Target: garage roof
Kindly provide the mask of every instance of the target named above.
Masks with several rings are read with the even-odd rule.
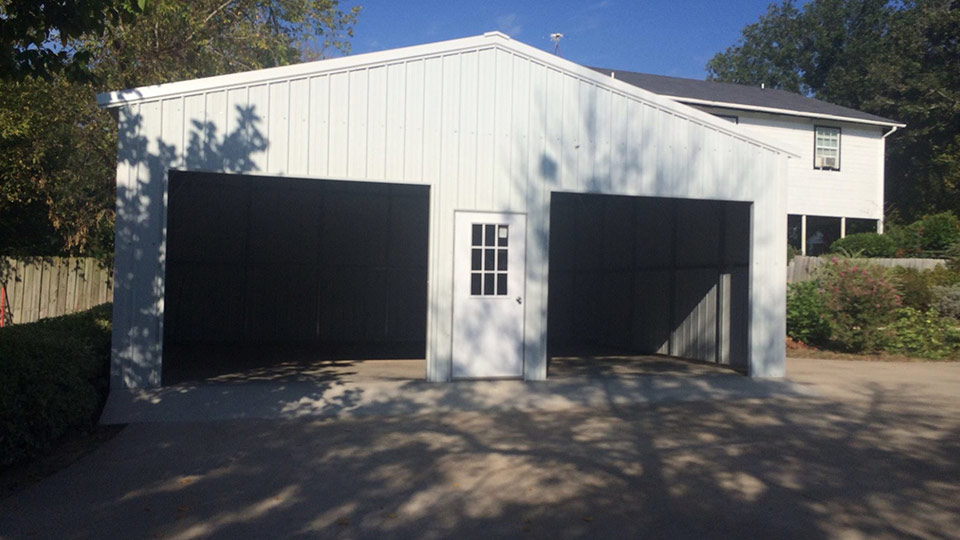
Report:
[[[905,124],[889,119],[782,90],[714,81],[707,81],[594,67],[589,68],[641,88],[688,104],[709,105],[718,107],[839,120],[888,126],[904,127]]]

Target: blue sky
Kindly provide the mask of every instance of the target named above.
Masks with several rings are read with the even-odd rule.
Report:
[[[361,53],[475,35],[491,30],[499,30],[522,42],[549,51],[554,49],[548,35],[561,31],[565,36],[561,43],[561,55],[580,64],[683,77],[702,78],[706,76],[705,65],[714,54],[735,43],[743,26],[757,20],[772,0],[555,0],[551,2],[524,2],[500,0],[469,2],[426,0],[399,1],[372,0],[361,3],[363,9],[355,29],[351,52]]]

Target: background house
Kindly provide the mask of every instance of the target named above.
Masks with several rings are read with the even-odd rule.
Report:
[[[816,255],[822,253],[837,239],[854,232],[883,231],[885,138],[905,124],[892,120],[781,90],[711,81],[705,81],[599,68],[592,68],[599,72],[699,109],[739,125],[743,132],[781,146],[802,157],[789,162],[787,203],[788,221],[788,242],[803,254]]]

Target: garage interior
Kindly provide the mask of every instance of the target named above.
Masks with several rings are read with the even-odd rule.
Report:
[[[376,360],[418,360],[422,369],[413,375],[420,378],[425,371],[429,186],[170,171],[168,191],[167,248],[163,338],[163,385],[188,381],[304,377],[315,379],[334,365],[341,375],[352,370],[380,370],[389,376],[393,364]],[[408,376],[410,362],[395,371]]]
[[[746,373],[747,358],[750,240],[750,203],[553,192],[550,211],[548,321],[549,377],[572,372],[614,368],[631,363],[647,372],[697,369],[692,364],[675,361],[679,358],[726,366]]]

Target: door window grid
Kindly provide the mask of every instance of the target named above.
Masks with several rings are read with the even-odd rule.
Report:
[[[507,296],[508,250],[509,232],[508,225],[498,224],[474,223],[472,227],[471,258],[471,296]]]

